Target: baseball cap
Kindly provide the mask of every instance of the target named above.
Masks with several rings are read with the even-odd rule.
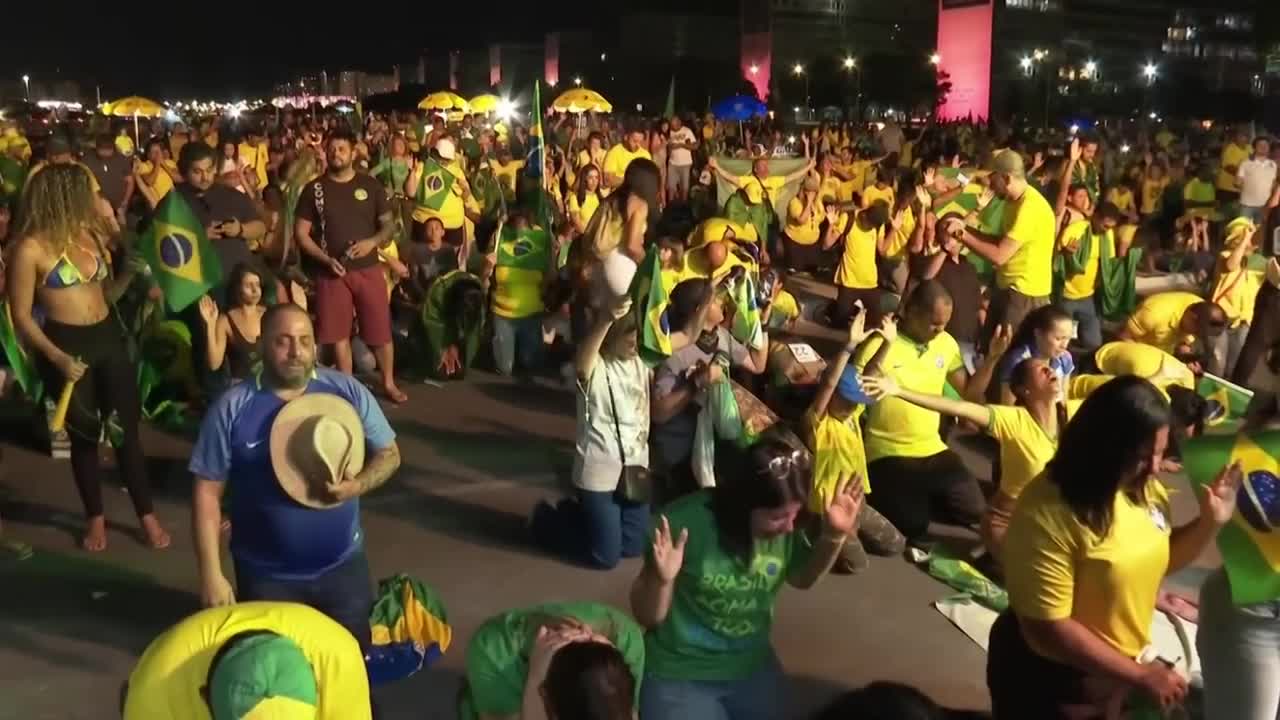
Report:
[[[992,171],[1018,178],[1025,178],[1025,167],[1021,156],[1016,152],[1012,150],[1005,150],[997,155],[993,161]]]
[[[455,145],[451,139],[447,138],[440,138],[435,145],[435,150],[440,157],[445,160],[453,160],[456,156],[456,150]]]
[[[237,642],[221,656],[210,675],[208,691],[213,720],[315,720],[318,716],[318,692],[313,669],[298,645],[287,638],[271,632],[245,638]]]

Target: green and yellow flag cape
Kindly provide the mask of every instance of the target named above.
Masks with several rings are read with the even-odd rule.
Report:
[[[150,227],[140,240],[139,251],[152,269],[153,277],[163,293],[169,311],[177,313],[193,303],[221,281],[223,271],[218,255],[205,235],[204,228],[181,194],[170,192],[163,198],[157,208]]]

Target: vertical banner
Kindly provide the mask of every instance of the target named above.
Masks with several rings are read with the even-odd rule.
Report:
[[[771,32],[743,32],[741,36],[741,50],[740,55],[741,71],[744,78],[752,84],[759,99],[766,100],[769,94],[772,56]]]
[[[554,87],[559,84],[560,58],[560,33],[547,33],[545,42],[544,78],[549,87]]]
[[[458,76],[460,61],[460,52],[455,50],[449,52],[449,86],[451,91],[457,92],[459,85]]]
[[[988,119],[990,110],[990,98],[993,14],[992,0],[939,0],[939,9],[937,51],[940,57],[938,69],[947,74],[951,89],[938,111],[939,120],[966,119]]]
[[[497,43],[489,46],[489,82],[490,86],[495,87],[501,83],[501,47]]]

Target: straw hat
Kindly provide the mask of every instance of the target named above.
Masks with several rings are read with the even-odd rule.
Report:
[[[283,491],[297,502],[310,508],[325,509],[338,505],[325,486],[330,480],[339,480],[348,474],[353,476],[362,469],[365,459],[365,437],[362,423],[354,407],[342,397],[328,393],[308,393],[288,402],[280,411],[272,424],[269,443],[272,468]]]

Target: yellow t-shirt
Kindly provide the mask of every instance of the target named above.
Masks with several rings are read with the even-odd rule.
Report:
[[[837,177],[833,175],[829,175],[821,179],[818,195],[819,202],[827,198],[840,199],[842,192],[842,181]]]
[[[1027,486],[1044,468],[1056,452],[1057,437],[1050,437],[1025,407],[1017,406],[992,405],[987,407],[991,417],[986,432],[999,441],[1001,461],[999,491],[1015,501]],[[1068,400],[1065,405],[1068,420],[1074,415],[1082,401],[1078,400]]]
[[[1197,178],[1194,178],[1187,182],[1183,189],[1183,201],[1205,202],[1216,203],[1216,191],[1214,186]],[[1216,204],[1186,209],[1185,215],[1191,217],[1203,217],[1211,221],[1217,219],[1217,209]]]
[[[736,180],[739,188],[745,190],[748,200],[755,205],[764,202],[767,194],[770,203],[775,202],[778,196],[778,191],[784,187],[787,179],[783,176],[769,176],[762,179],[758,178],[753,175],[743,175]]]
[[[865,487],[867,482],[867,459],[862,437],[858,428],[857,413],[842,421],[825,413],[819,417],[812,412],[806,412],[804,418],[806,442],[815,459],[814,468],[814,482],[809,501],[809,510],[820,514],[829,506],[839,482],[853,474],[862,479]]]
[[[1105,200],[1112,203],[1123,213],[1128,213],[1134,206],[1135,199],[1132,190],[1127,186],[1117,186],[1109,189],[1106,194]]]
[[[865,188],[862,193],[862,201],[861,205],[864,209],[870,207],[874,202],[883,201],[887,203],[888,207],[892,210],[895,200],[895,192],[892,186],[888,186],[881,188],[877,185],[872,185]]]
[[[577,192],[570,192],[568,200],[568,214],[573,218],[580,220],[584,227],[588,224],[598,208],[600,203],[599,196],[594,193],[586,193],[583,201],[579,203]]]
[[[260,190],[266,187],[268,180],[267,166],[268,162],[268,150],[265,144],[254,146],[242,141],[238,146],[239,161],[247,167],[251,168],[256,176],[257,188]]]
[[[432,209],[416,203],[412,212],[412,219],[416,222],[423,223],[432,217],[439,218],[446,229],[451,230],[463,227],[465,223],[467,205],[464,201],[462,188],[460,183],[455,181],[439,210]],[[463,178],[464,174],[459,163],[455,161],[443,166],[457,178]],[[420,176],[419,183],[423,182]],[[414,196],[418,194],[415,189]]]
[[[921,408],[896,397],[883,399],[868,407],[864,438],[868,463],[883,457],[928,457],[943,451],[947,447],[939,435],[940,413]],[[899,333],[880,363],[880,370],[902,388],[929,395],[941,395],[949,374],[964,367],[956,341],[947,332],[942,332],[923,346]],[[885,341],[877,335],[860,347],[853,360],[854,366],[861,372]]]
[[[525,167],[525,160],[513,160],[504,164],[494,159],[488,161],[495,177],[502,183],[508,195],[514,195],[516,188],[517,173]]]
[[[841,172],[847,174],[849,179],[840,184],[840,194],[838,198],[840,202],[851,202],[854,194],[863,192],[867,182],[867,175],[873,164],[866,160],[854,160],[850,164],[840,166]]]
[[[1166,489],[1153,477],[1146,486],[1147,502],[1137,503],[1123,493],[1116,493],[1110,532],[1100,538],[1077,519],[1060,495],[1057,487],[1044,473],[1028,484],[1015,508],[1005,540],[1003,561],[1011,609],[1021,618],[1049,621],[1071,618],[1079,622],[1125,656],[1135,658],[1149,642],[1149,632],[1159,586],[1168,568],[1171,515]],[[1064,659],[1035,644],[1032,635],[1026,637],[1038,654],[1063,663]]]
[[[536,270],[507,267],[503,266],[494,270],[495,288],[494,286],[492,309],[495,314],[510,319],[521,319],[544,311],[541,295],[543,272]]]
[[[1178,328],[1182,318],[1188,308],[1205,300],[1200,296],[1189,292],[1173,291],[1154,294],[1144,299],[1125,324],[1132,340],[1154,346],[1171,354],[1182,339]]]
[[[142,162],[140,166],[140,174],[145,179],[152,179],[151,187],[158,199],[162,199],[174,186],[171,174],[163,170],[152,176],[155,171],[154,163]],[[176,163],[170,160],[163,160],[164,165],[176,175],[177,171]]]
[[[1162,178],[1158,180],[1146,179],[1142,180],[1142,199],[1140,209],[1141,215],[1150,215],[1159,211],[1161,206],[1161,201],[1164,191],[1168,184],[1167,178]]]
[[[883,236],[884,228],[864,230],[858,226],[855,213],[841,213],[837,221],[838,233],[843,233],[846,226],[851,225],[845,237],[845,247],[840,264],[836,272],[834,280],[837,285],[853,289],[869,289],[877,287],[878,279],[876,260],[878,242]]]
[[[129,157],[133,155],[135,150],[135,145],[133,139],[127,135],[118,135],[114,140],[114,144],[118,152],[124,156]]]
[[[1249,158],[1252,152],[1248,145],[1237,145],[1233,143],[1229,143],[1222,148],[1219,164],[1219,170],[1216,183],[1216,188],[1223,191],[1238,192],[1240,188],[1236,179],[1235,170],[1227,171],[1227,167],[1238,169],[1239,165]]]
[[[1187,366],[1172,355],[1154,346],[1137,342],[1115,341],[1103,345],[1095,353],[1094,359],[1099,371],[1109,376],[1134,375],[1148,380],[1159,388],[1164,388],[1170,385],[1177,385],[1193,390],[1196,385],[1194,374]]]
[[[1055,243],[1056,223],[1052,208],[1036,188],[1028,186],[1017,206],[1006,208],[1004,235],[1013,239],[1018,245],[1012,256],[1002,265],[996,268],[997,285],[1002,288],[1010,288],[1027,297],[1048,297],[1052,291],[1052,261]]]
[[[605,157],[603,171],[606,175],[611,175],[622,179],[629,164],[635,159],[640,158],[652,160],[650,152],[644,148],[640,148],[634,153],[628,151],[624,144],[619,143],[610,148]]]
[[[241,602],[234,605],[203,610],[181,621],[151,642],[130,676],[123,712],[123,720],[152,720],[156,718],[183,718],[187,720],[210,720],[211,712],[198,691],[206,685],[211,663],[221,646],[234,636],[251,631],[269,631],[291,640],[298,645],[315,673],[319,704],[315,718],[319,720],[366,720],[371,718],[367,673],[361,650],[350,632],[317,610],[301,604],[278,602]]]
[[[579,151],[576,161],[576,169],[580,170],[589,165],[595,165],[598,169],[603,167],[607,151],[602,148],[595,154],[585,148]]]
[[[1094,295],[1100,264],[1102,243],[1114,243],[1113,231],[1109,230],[1101,236],[1092,237],[1089,257],[1085,261],[1084,272],[1069,277],[1064,281],[1063,292],[1064,299],[1073,300],[1090,298]],[[1081,220],[1070,224],[1064,230],[1060,240],[1059,249],[1069,249],[1074,252],[1091,227],[1090,220]]]
[[[800,309],[798,302],[794,295],[783,289],[771,302],[770,325],[774,327],[781,326],[799,317]],[[664,288],[669,294],[670,288]]]
[[[897,262],[905,259],[910,240],[916,229],[917,221],[912,208],[909,204],[904,210],[900,226],[892,232],[884,254],[885,259],[892,262]]]
[[[1252,323],[1256,297],[1263,283],[1263,272],[1247,268],[1247,257],[1241,262],[1241,266],[1233,272],[1228,272],[1225,268],[1225,262],[1232,252],[1224,249],[1220,254],[1219,274],[1212,293],[1212,300],[1223,309],[1231,327],[1238,327]]]
[[[819,240],[821,223],[824,218],[823,208],[820,202],[815,202],[807,220],[801,221],[806,204],[800,196],[792,198],[788,204],[786,227],[785,231],[788,238],[793,242],[799,245],[812,245]]]

